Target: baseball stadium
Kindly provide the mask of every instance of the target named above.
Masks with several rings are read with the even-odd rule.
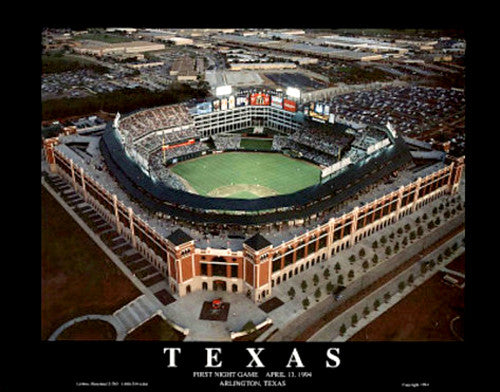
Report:
[[[82,203],[90,206],[141,254],[162,275],[172,296],[184,296],[199,290],[224,290],[242,294],[259,304],[272,296],[273,287],[319,263],[436,199],[457,192],[464,167],[464,157],[457,158],[435,150],[429,144],[402,136],[389,122],[385,126],[357,123],[332,113],[325,102],[302,102],[296,89],[279,90],[249,89],[234,90],[229,86],[224,86],[206,100],[137,110],[126,114],[119,114],[99,133],[83,134],[69,128],[57,137],[44,140],[44,158],[52,175],[56,175],[82,197]]]

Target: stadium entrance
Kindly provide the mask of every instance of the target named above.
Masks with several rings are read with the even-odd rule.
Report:
[[[213,290],[216,291],[220,290],[222,291],[226,291],[227,287],[226,282],[221,280],[217,280],[213,282]]]

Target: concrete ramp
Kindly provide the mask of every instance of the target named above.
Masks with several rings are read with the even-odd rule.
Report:
[[[124,327],[128,334],[153,317],[160,314],[161,310],[151,301],[144,295],[142,295],[137,298],[120,309],[116,311],[113,315]]]

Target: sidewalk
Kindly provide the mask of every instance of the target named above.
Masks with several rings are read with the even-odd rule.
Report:
[[[433,276],[440,271],[449,263],[465,251],[465,247],[461,246],[448,260],[444,260],[441,267],[436,265],[433,270],[428,271],[423,277],[420,272],[420,263],[417,263],[399,274],[390,281],[341,314],[331,321],[315,334],[307,341],[346,341],[364,327],[379,316],[396,304],[407,295],[411,293],[415,288],[424,283]],[[423,260],[435,259],[447,246],[451,246],[456,240],[461,241],[465,234],[464,230],[427,255]],[[372,306],[375,300],[383,298],[384,293],[389,292],[394,293],[391,297],[388,303],[381,301],[380,307],[375,311]],[[406,282],[410,273],[416,277],[412,286],[407,285],[401,293],[397,286],[401,280]],[[351,325],[351,317],[355,312],[358,316],[359,320],[355,327],[347,327]],[[370,314],[366,318],[362,317],[364,306],[368,306],[371,310]],[[339,336],[339,330],[342,323],[348,328],[346,332],[343,336]]]

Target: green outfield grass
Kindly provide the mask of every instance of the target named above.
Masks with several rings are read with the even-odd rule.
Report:
[[[268,139],[248,138],[242,138],[240,143],[240,147],[243,149],[252,150],[271,150],[272,148],[272,139]]]
[[[258,153],[234,152],[232,153],[215,154],[179,163],[172,167],[172,171],[181,177],[199,194],[206,196],[238,198],[243,198],[247,199],[291,193],[319,183],[320,169],[316,166],[302,160],[293,159],[277,153]]]

